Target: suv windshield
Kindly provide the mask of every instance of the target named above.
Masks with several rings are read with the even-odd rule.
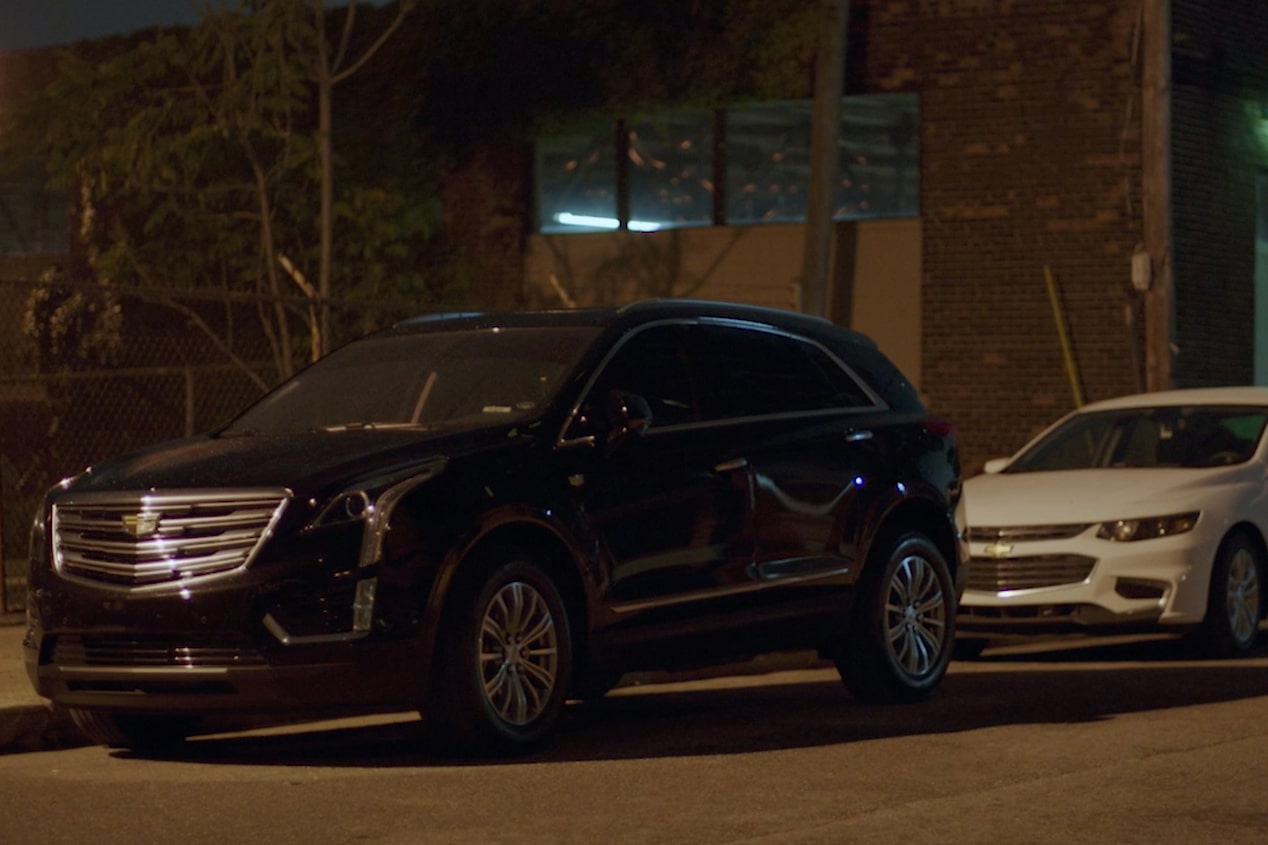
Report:
[[[1268,417],[1268,409],[1243,407],[1171,406],[1077,414],[1021,454],[1005,471],[1009,473],[1099,468],[1211,467],[1245,462],[1253,454]]]
[[[510,420],[533,415],[549,400],[599,331],[592,327],[523,327],[381,335],[369,337],[343,347],[299,373],[234,420],[224,433],[235,434],[378,428],[407,428]]]

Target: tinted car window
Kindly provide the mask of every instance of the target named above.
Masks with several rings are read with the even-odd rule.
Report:
[[[700,326],[704,341],[698,353],[704,367],[713,377],[706,381],[718,387],[715,393],[719,416],[742,417],[874,405],[866,391],[821,348],[809,342],[779,333],[728,326]]]
[[[646,400],[652,411],[652,428],[696,422],[701,418],[697,389],[685,346],[688,327],[680,325],[653,326],[638,332],[623,343],[602,370],[588,394],[586,409],[588,415],[598,414],[601,419],[611,390],[639,395]]]

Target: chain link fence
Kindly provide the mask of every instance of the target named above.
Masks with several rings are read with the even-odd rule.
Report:
[[[188,436],[220,425],[280,380],[292,364],[302,364],[308,358],[306,324],[312,303],[255,297],[199,296],[173,291],[123,291],[103,287],[0,279],[0,576],[0,613],[24,609],[30,524],[47,488],[100,460],[167,439]],[[332,345],[419,312],[398,305],[334,303],[331,308]]]

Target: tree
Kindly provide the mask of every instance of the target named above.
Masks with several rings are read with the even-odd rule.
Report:
[[[160,31],[124,49],[98,55],[99,46],[67,54],[58,79],[29,102],[5,143],[42,157],[57,182],[83,200],[74,238],[95,283],[129,290],[180,312],[226,355],[263,386],[267,380],[234,348],[243,302],[259,301],[258,322],[272,349],[275,377],[288,376],[301,360],[318,358],[331,344],[331,303],[360,296],[434,298],[450,292],[451,272],[427,273],[437,254],[437,204],[406,178],[369,183],[340,179],[346,168],[333,146],[334,88],[366,65],[412,8],[412,0],[398,4],[392,17],[372,38],[357,28],[356,3],[349,1],[333,51],[327,42],[325,10],[320,0],[244,0],[228,12],[208,2],[201,25],[187,30]],[[198,305],[200,301],[221,303],[219,310]]]

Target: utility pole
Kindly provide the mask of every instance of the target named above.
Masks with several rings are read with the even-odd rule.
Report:
[[[825,317],[828,310],[828,285],[833,225],[833,215],[838,177],[840,106],[844,85],[846,58],[846,36],[848,25],[850,0],[824,0],[816,64],[804,253],[801,289],[801,308],[806,313]]]
[[[1170,0],[1144,0],[1142,26],[1142,179],[1144,247],[1150,260],[1149,285],[1144,295],[1145,363],[1146,390],[1153,391],[1168,389],[1173,386],[1173,345],[1175,318],[1172,249],[1172,222],[1170,180],[1171,160],[1171,35]]]

